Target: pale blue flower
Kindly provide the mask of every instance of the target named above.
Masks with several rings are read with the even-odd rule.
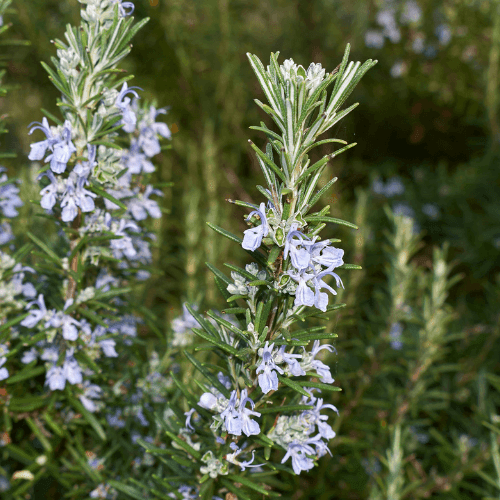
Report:
[[[85,189],[84,186],[87,182],[86,177],[78,177],[73,170],[66,182],[66,190],[63,195],[61,203],[62,211],[61,217],[64,222],[72,222],[78,214],[78,207],[84,212],[90,212],[94,210],[95,206],[93,198],[95,198],[96,194]]]
[[[391,347],[396,350],[400,350],[403,348],[403,344],[401,340],[402,336],[403,329],[403,325],[399,322],[398,322],[391,324],[391,328],[389,334],[391,341]]]
[[[27,351],[24,352],[21,361],[24,364],[28,364],[38,358],[38,354],[37,350],[33,347]]]
[[[241,435],[242,429],[242,424],[239,413],[236,409],[238,403],[237,392],[235,389],[231,394],[230,398],[225,409],[220,413],[220,417],[224,420],[224,424],[228,433],[238,436]]]
[[[79,396],[79,398],[83,405],[88,411],[93,412],[97,411],[97,406],[93,400],[94,399],[99,399],[102,393],[102,389],[98,386],[94,384],[91,384],[88,380],[84,380],[83,387],[84,391],[83,394]]]
[[[42,118],[42,123],[38,122],[33,122],[28,126],[32,126],[34,124],[38,124],[29,131],[30,136],[34,130],[40,129],[46,135],[47,139],[30,145],[31,149],[30,153],[28,158],[33,161],[37,161],[42,160],[45,155],[47,149],[52,150],[53,145],[58,142],[58,138],[53,135],[50,128],[48,121],[46,117]]]
[[[6,363],[7,359],[4,355],[3,357],[0,357],[0,380],[4,380],[8,378],[9,377],[9,373],[7,369],[4,367],[2,366]],[[0,350],[3,346],[5,345],[0,345]]]
[[[418,23],[422,16],[422,10],[418,3],[414,0],[407,0],[404,4],[402,13],[400,18],[402,23],[407,24],[414,23]]]
[[[41,358],[42,360],[50,362],[54,364],[58,361],[59,355],[59,348],[56,346],[47,346],[49,347],[45,347],[42,353]]]
[[[7,183],[8,179],[6,174],[2,174],[4,175],[0,175],[0,211],[3,212],[3,215],[10,218],[15,217],[18,215],[16,208],[23,206],[23,203],[19,196],[18,197],[19,189],[15,185],[11,183]],[[5,168],[0,166],[0,174],[6,171]]]
[[[42,123],[34,122],[28,126],[38,124],[34,127],[29,131],[30,136],[34,130],[39,129],[43,131],[47,138],[46,140],[36,143],[31,145],[31,151],[28,158],[33,161],[42,160],[46,153],[46,150],[48,149],[53,153],[45,158],[45,162],[50,162],[50,168],[55,173],[61,174],[66,170],[67,164],[72,154],[76,152],[76,148],[71,140],[72,135],[71,124],[67,119],[59,136],[53,136],[47,120],[44,116]]]
[[[328,295],[320,290],[324,288],[331,292],[334,295],[338,294],[334,289],[325,283],[322,278],[327,275],[333,276],[336,280],[337,286],[343,286],[342,282],[340,278],[337,274],[333,272],[334,266],[332,266],[327,269],[319,273],[313,277],[313,284],[315,289],[315,293],[314,304],[317,308],[325,313],[328,305]]]
[[[129,150],[124,151],[123,155],[121,160],[123,164],[128,170],[129,174],[151,173],[155,171],[155,168],[152,162],[148,160],[146,155],[140,151],[140,147],[136,139],[131,139],[131,146]]]
[[[157,202],[157,201],[148,199],[151,194],[163,196],[163,194],[160,190],[156,189],[149,185],[148,185],[143,193],[137,192],[135,197],[130,200],[128,204],[128,209],[134,219],[139,221],[146,219],[148,215],[154,218],[160,218],[162,214]]]
[[[138,143],[147,157],[152,157],[160,153],[161,149],[158,137],[159,136],[169,139],[171,138],[171,133],[168,127],[165,123],[155,121],[158,115],[167,113],[166,108],[156,110],[154,106],[150,106],[149,113],[146,114],[139,124],[139,132]]]
[[[193,431],[195,430],[193,426],[191,424],[191,418],[193,414],[196,410],[193,408],[187,412],[183,413],[186,417],[185,427],[190,430]]]
[[[327,422],[329,416],[320,414],[320,411],[324,409],[330,409],[334,411],[338,414],[339,413],[336,407],[331,404],[323,404],[323,399],[312,397],[308,399],[304,397],[301,402],[301,404],[308,405],[316,405],[312,410],[305,410],[300,416],[302,421],[307,425],[309,425],[309,433],[314,432],[316,425],[321,437],[328,440],[334,438],[336,434]]]
[[[314,242],[309,241],[310,239],[295,229],[297,224],[293,224],[286,238],[284,252],[284,258],[286,259],[289,253],[292,265],[300,272],[305,270],[310,266],[311,260],[311,256],[310,249]]]
[[[260,217],[262,223],[258,226],[244,231],[244,238],[242,243],[242,247],[247,250],[254,251],[259,248],[262,242],[263,237],[267,236],[269,232],[269,228],[265,211],[265,204],[261,202],[259,209],[251,212],[247,218],[248,221],[254,214]]]
[[[122,416],[123,411],[119,408],[118,407],[114,413],[115,414],[108,414],[106,415],[106,419],[109,425],[115,428],[121,428],[125,427],[126,424]],[[140,437],[139,433],[136,437]],[[135,442],[133,439],[132,437],[133,442]]]
[[[124,219],[120,219],[118,228],[114,232],[116,236],[121,237],[120,239],[114,239],[110,241],[110,247],[113,251],[113,256],[118,259],[120,259],[124,256],[132,260],[136,256],[137,252],[133,245],[132,238],[124,231],[129,230],[139,233],[140,229],[134,222]]]
[[[125,17],[131,15],[133,12],[135,7],[133,3],[129,1],[117,0],[113,0],[113,3],[118,4],[118,8],[119,10],[120,16]]]
[[[48,385],[51,391],[59,390],[63,390],[65,386],[66,380],[63,367],[54,365],[46,372],[46,378],[45,385]]]
[[[48,171],[42,174],[48,177],[51,182],[44,188],[40,191],[41,199],[41,207],[45,209],[50,211],[55,205],[57,200],[57,196],[60,188],[63,184],[59,182],[57,178],[53,174],[49,169]]]
[[[106,357],[118,357],[118,354],[115,349],[116,345],[116,344],[115,340],[111,339],[106,339],[98,342],[98,343]]]
[[[226,455],[225,459],[229,462],[239,466],[243,472],[247,468],[260,467],[266,464],[253,464],[255,457],[255,450],[252,451],[252,456],[251,460],[245,461],[241,461],[237,460],[238,455],[240,455],[245,448],[239,448],[235,442],[231,442],[230,447],[234,452]]]
[[[26,308],[31,309],[29,315],[21,323],[21,325],[30,328],[32,328],[37,325],[40,320],[47,314],[47,310],[45,306],[43,294],[38,295],[38,299],[27,304]],[[32,309],[31,308],[35,303],[38,307],[38,310]]]
[[[64,339],[74,341],[78,338],[78,331],[77,327],[80,327],[80,322],[73,318],[72,316],[64,314],[64,312],[59,312],[51,311],[52,313],[51,317],[47,320],[45,324],[45,328],[62,328],[62,334]],[[69,299],[65,304],[64,309],[65,311],[73,303],[73,299]]]
[[[258,435],[260,432],[260,428],[258,422],[252,419],[251,420],[251,416],[259,416],[262,414],[253,410],[255,405],[252,399],[247,396],[247,390],[246,388],[241,391],[239,407],[239,417],[241,421],[241,429],[246,436],[254,435]],[[245,407],[247,402],[249,402],[251,406],[252,410]]]
[[[303,470],[307,471],[314,467],[314,461],[306,455],[315,455],[315,450],[309,445],[314,443],[315,439],[308,439],[305,443],[300,443],[295,440],[288,444],[287,452],[281,462],[282,463],[286,462],[291,456],[292,460],[292,466],[296,475],[300,474]]]
[[[258,378],[259,385],[263,393],[266,394],[272,390],[278,390],[278,382],[277,372],[283,375],[284,371],[276,365],[272,355],[272,351],[274,347],[274,343],[269,346],[269,342],[267,340],[261,355],[262,360],[256,371]]]
[[[77,384],[82,383],[82,374],[81,369],[77,361],[73,356],[74,350],[73,348],[66,351],[66,358],[63,367],[64,377],[69,383],[73,385]]]
[[[383,47],[385,41],[383,33],[374,30],[370,30],[365,33],[365,43],[366,47],[371,48],[379,49]]]
[[[343,260],[344,250],[340,249],[330,246],[328,241],[324,242],[317,243],[312,247],[311,252],[311,260],[314,262],[322,265],[329,268],[330,267],[333,269],[341,266],[344,264]]]
[[[10,224],[6,222],[2,222],[4,223],[0,223],[0,245],[3,245],[7,243],[13,239],[14,237]]]
[[[328,344],[321,345],[319,340],[314,340],[313,348],[310,353],[312,360],[311,364],[313,369],[315,369],[320,377],[321,382],[326,383],[333,383],[334,379],[331,377],[330,368],[319,360],[314,359],[315,357],[321,350],[326,349],[331,352],[336,350],[334,347]]]
[[[294,307],[305,306],[313,306],[315,301],[315,295],[313,291],[312,291],[306,283],[314,278],[314,274],[305,272],[297,273],[291,272],[293,271],[288,271],[288,275],[294,280],[298,283],[295,293]]]
[[[302,354],[293,354],[285,352],[285,344],[279,349],[278,354],[288,365],[288,369],[291,374],[295,376],[302,376],[307,374],[300,365],[298,359],[302,358]]]
[[[122,119],[121,123],[125,132],[130,133],[134,132],[136,126],[137,120],[136,114],[135,114],[130,105],[131,101],[130,97],[126,97],[127,94],[133,94],[137,99],[140,96],[133,89],[143,90],[138,87],[130,87],[129,89],[127,82],[124,82],[122,88],[117,97],[115,102],[115,106],[119,108],[122,113]]]

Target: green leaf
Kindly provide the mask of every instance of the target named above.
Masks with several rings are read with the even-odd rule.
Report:
[[[275,245],[275,246],[272,247],[268,257],[267,263],[269,266],[273,264],[277,259],[282,249],[281,248],[281,247]]]
[[[307,410],[314,409],[314,405],[303,405],[297,404],[299,405],[291,405],[281,406],[262,408],[256,408],[261,414],[265,414],[282,412],[303,411]]]
[[[249,286],[267,286],[273,288],[273,283],[270,282],[265,280],[255,280],[248,283]]]
[[[331,217],[321,216],[322,217],[314,216],[306,216],[305,219],[307,222],[336,223],[334,224],[344,225],[350,227],[354,229],[360,229],[355,224],[339,219]]]
[[[255,276],[249,272],[244,269],[237,266],[231,264],[225,263],[224,265],[233,271],[244,277],[252,281],[255,279]]]
[[[251,481],[248,477],[240,475],[232,474],[230,474],[226,477],[229,479],[242,484],[243,485],[260,493],[265,496],[269,496],[269,491],[268,491],[258,484]]]
[[[259,158],[268,166],[272,169],[275,174],[285,183],[286,179],[285,175],[279,167],[264,153],[250,140],[249,141],[249,142],[252,148],[256,153]]]
[[[298,381],[297,383],[302,387],[315,388],[320,389],[323,391],[337,392],[342,390],[341,388],[328,384],[318,382],[306,381]]]
[[[8,384],[12,384],[24,380],[28,379],[33,378],[45,372],[45,367],[41,366],[35,367],[36,361],[28,365],[18,373],[8,378],[6,382]]]
[[[227,285],[232,284],[232,280],[231,280],[220,271],[211,264],[207,262],[206,261],[206,265],[214,275],[224,282]]]
[[[233,295],[227,291],[227,285],[226,281],[221,280],[218,276],[214,276],[214,280],[218,289],[225,299],[227,300]]]
[[[29,238],[40,248],[50,257],[50,259],[58,264],[60,264],[61,260],[54,251],[52,251],[49,247],[30,232],[29,231],[26,233]]]
[[[253,499],[246,494],[243,489],[237,487],[229,480],[224,477],[226,476],[221,476],[221,481],[224,486],[229,490],[235,494],[237,499],[240,500],[255,500],[255,498]]]
[[[102,441],[106,441],[106,434],[100,423],[98,421],[96,417],[86,409],[80,401],[71,394],[71,389],[66,385],[66,394],[71,402],[74,408],[82,415],[84,419],[95,431]]]
[[[310,394],[305,390],[304,390],[300,384],[288,378],[280,375],[278,375],[279,381],[283,383],[285,385],[289,387],[300,394],[309,398]]]
[[[194,448],[174,434],[168,431],[165,431],[165,434],[178,444],[183,449],[198,460],[200,460],[202,456],[200,452],[194,449]]]
[[[126,205],[121,201],[116,199],[116,198],[97,186],[95,182],[94,181],[90,187],[90,190],[102,197],[105,198],[121,208],[125,210],[127,210],[127,205]]]
[[[311,308],[309,311],[300,314],[300,318],[304,318],[312,316],[323,315],[329,312],[340,309],[346,307],[346,304],[336,304],[334,305],[328,306],[326,311],[324,312],[321,311],[315,308]]]
[[[30,396],[22,398],[16,397],[12,397],[9,402],[8,407],[10,411],[17,412],[29,412],[39,408],[45,405],[47,401],[47,396]]]
[[[326,184],[326,185],[313,196],[310,200],[304,199],[303,203],[301,208],[313,206],[330,187],[336,182],[338,178],[336,177],[332,179]]]
[[[203,329],[210,337],[210,338],[215,339],[219,338],[219,334],[217,330],[211,323],[207,321],[187,302],[186,306],[188,310],[195,319]]]
[[[208,311],[207,314],[210,317],[219,324],[223,326],[229,330],[230,331],[237,335],[242,339],[246,341],[247,340],[247,336],[244,332],[228,321],[218,316],[211,311]]]
[[[130,486],[118,481],[112,479],[108,479],[107,484],[119,491],[129,496],[138,500],[144,500],[145,496],[145,493],[138,490]]]
[[[229,399],[230,393],[228,389],[222,384],[220,382],[216,376],[211,373],[205,368],[203,364],[198,361],[195,357],[185,350],[184,354],[197,370],[218,390],[227,398]]]
[[[192,407],[197,404],[198,400],[188,391],[185,385],[178,380],[173,372],[169,372],[172,379],[182,393],[183,393],[191,407]]]
[[[219,340],[214,337],[209,335],[203,330],[197,328],[193,328],[192,331],[197,335],[206,341],[223,350],[237,357],[241,357],[240,352],[235,348]]]
[[[362,266],[354,264],[344,264],[335,269],[357,270],[361,270],[363,269]]]
[[[218,233],[235,242],[241,245],[241,244],[243,240],[235,235],[229,232],[224,229],[209,222],[207,222],[207,225],[212,229]]]

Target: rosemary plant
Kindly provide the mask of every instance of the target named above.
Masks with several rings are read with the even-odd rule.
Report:
[[[27,463],[26,473],[36,479],[47,470],[68,491],[75,476],[60,475],[60,461],[67,464],[68,456],[77,463],[83,459],[82,440],[107,441],[102,421],[94,415],[102,411],[112,389],[118,366],[112,359],[120,356],[120,350],[135,344],[141,304],[134,305],[133,293],[151,274],[153,236],[145,224],[146,219],[161,217],[161,209],[155,198],[162,191],[148,182],[155,168],[150,159],[161,152],[160,138],[171,138],[167,124],[155,120],[167,110],[158,110],[152,105],[139,105],[137,87],[128,87],[129,76],[117,65],[131,50],[130,41],[149,19],[135,23],[131,15],[134,7],[131,2],[103,0],[82,0],[81,27],[66,26],[65,41],[54,40],[58,58],[52,57],[53,67],[42,63],[61,95],[57,102],[62,114],[62,120],[45,111],[42,121],[31,123],[29,132],[43,140],[31,144],[30,160],[46,164],[39,170],[41,206],[48,220],[58,232],[57,240],[28,232],[31,242],[22,248],[23,255],[31,251],[33,267],[11,266],[9,260],[2,266],[11,280],[10,290],[2,286],[2,310],[7,310],[0,326],[1,374],[7,385],[3,415],[6,437],[24,420],[44,446],[44,460],[35,461],[25,460],[35,452],[19,455],[18,443],[7,444],[6,451],[11,457]],[[12,216],[17,202],[13,188],[0,186],[2,195],[9,189],[9,201],[2,208],[7,216]],[[30,485],[21,481],[13,484],[10,492],[15,499]],[[24,314],[12,315],[19,306],[24,306]],[[95,471],[90,478],[97,483],[101,477]],[[81,418],[85,424],[86,439],[82,437]],[[45,377],[42,386],[38,383],[40,376]],[[32,282],[23,282],[29,275]]]
[[[318,191],[318,182],[329,161],[354,145],[337,139],[318,139],[357,106],[340,109],[359,80],[377,61],[348,62],[349,45],[340,64],[330,75],[318,64],[311,64],[307,70],[288,59],[280,66],[273,53],[267,70],[256,56],[247,54],[269,104],[255,101],[274,121],[277,132],[266,126],[252,127],[265,133],[268,141],[265,153],[252,142],[267,185],[256,187],[267,201],[255,205],[236,200],[232,203],[252,209],[246,219],[251,225],[242,238],[212,224],[212,229],[243,247],[254,260],[243,269],[228,263],[231,279],[210,264],[217,286],[228,303],[224,313],[234,315],[235,320],[228,320],[210,310],[205,318],[191,305],[186,308],[200,327],[192,329],[206,347],[217,352],[221,361],[216,366],[202,361],[186,351],[185,355],[203,377],[195,380],[203,393],[196,397],[173,375],[174,380],[191,406],[184,425],[166,431],[172,442],[172,460],[165,461],[173,478],[162,481],[172,498],[208,498],[224,493],[250,499],[257,492],[266,496],[276,495],[265,481],[269,474],[280,470],[295,474],[312,469],[319,458],[329,452],[328,441],[336,435],[327,421],[331,411],[338,412],[333,405],[325,403],[326,392],[341,390],[334,386],[329,367],[319,359],[323,350],[334,351],[330,344],[321,345],[321,340],[336,338],[336,333],[325,333],[326,326],[301,327],[307,320],[341,308],[343,304],[330,304],[326,290],[335,295],[337,291],[324,281],[328,275],[335,277],[336,286],[344,286],[336,270],[360,268],[343,262],[343,250],[332,245],[340,239],[320,239],[320,232],[330,223],[356,228],[354,224],[328,216],[329,206],[311,214],[311,209],[336,180],[332,179]],[[315,162],[311,162],[310,153],[314,147],[339,142],[343,147]],[[152,454],[156,451],[143,443]]]

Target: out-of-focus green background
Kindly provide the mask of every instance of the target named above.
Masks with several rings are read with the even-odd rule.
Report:
[[[459,366],[464,378],[434,378],[445,401],[442,407],[411,415],[460,444],[459,432],[476,434],[469,422],[473,411],[476,423],[489,418],[484,405],[485,389],[473,384],[478,371],[499,372],[495,348],[499,343],[498,312],[500,256],[500,172],[498,105],[500,74],[500,14],[497,0],[417,0],[413,1],[339,0],[135,0],[135,16],[152,18],[136,39],[124,68],[137,76],[132,83],[144,89],[141,95],[171,109],[165,119],[173,132],[172,149],[162,154],[156,180],[175,182],[173,187],[165,190],[164,207],[171,212],[154,226],[159,241],[155,251],[163,273],[148,284],[147,303],[168,325],[186,299],[222,309],[206,261],[219,266],[228,261],[240,266],[248,262],[246,254],[207,228],[206,220],[240,234],[246,227],[242,217],[248,212],[228,203],[227,199],[263,201],[255,185],[264,181],[247,139],[263,147],[263,138],[247,127],[269,121],[252,99],[264,99],[245,55],[249,51],[267,63],[271,51],[305,66],[318,61],[330,72],[339,64],[347,42],[351,44],[351,60],[379,59],[379,63],[362,79],[349,101],[361,103],[333,132],[336,137],[358,145],[330,163],[322,182],[336,175],[339,179],[322,203],[331,205],[332,215],[353,221],[360,214],[360,199],[365,200],[366,247],[350,229],[336,228],[324,237],[341,237],[346,262],[363,263],[364,275],[355,283],[355,273],[342,274],[347,293],[356,286],[356,297],[350,297],[349,310],[333,323],[339,335],[339,361],[333,369],[345,392],[336,401],[345,411],[340,443],[333,460],[322,459],[318,474],[302,480],[301,489],[325,500],[334,486],[338,498],[363,498],[368,476],[374,475],[369,447],[389,447],[386,421],[390,405],[379,409],[371,401],[349,420],[348,402],[357,401],[357,385],[375,365],[352,353],[363,332],[376,330],[371,319],[380,306],[373,291],[385,281],[384,232],[388,223],[382,208],[387,204],[413,216],[425,242],[415,261],[421,268],[432,269],[432,247],[449,242],[448,260],[457,262],[453,272],[462,274],[462,280],[451,289],[449,300],[464,337],[446,356],[447,366]],[[19,47],[9,67],[8,81],[19,86],[0,102],[0,113],[10,114],[10,132],[1,148],[18,152],[18,159],[5,161],[11,173],[29,179],[29,122],[42,119],[41,107],[55,114],[57,93],[40,64],[56,54],[50,40],[61,37],[66,23],[79,24],[79,4],[74,1],[17,0],[12,34],[31,43],[30,47]],[[421,497],[428,493],[440,498],[483,498],[472,488],[480,482],[475,475],[468,491],[447,496],[446,481],[459,481],[474,468],[457,465],[462,477],[446,476],[447,448],[437,439],[442,455],[429,451],[421,463],[427,477]],[[376,180],[386,181],[399,177],[405,190],[390,197],[377,192]],[[481,449],[477,463],[491,465],[489,452]],[[433,476],[435,454],[440,459]],[[326,487],[334,477],[341,482]]]

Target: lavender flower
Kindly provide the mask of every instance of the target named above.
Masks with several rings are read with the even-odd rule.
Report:
[[[314,467],[314,463],[313,459],[309,458],[308,455],[315,455],[314,449],[309,445],[315,443],[315,438],[312,438],[303,443],[295,441],[289,444],[287,451],[281,462],[282,463],[286,462],[291,456],[292,460],[292,466],[295,474],[300,474],[303,470],[307,471]]]
[[[42,160],[46,153],[47,148],[53,153],[46,157],[45,162],[50,162],[50,167],[53,172],[59,174],[63,173],[66,169],[67,164],[71,156],[77,150],[71,140],[72,133],[71,128],[71,123],[67,120],[65,121],[61,133],[54,135],[49,126],[47,119],[44,116],[42,123],[34,122],[28,126],[36,124],[29,132],[30,136],[34,130],[39,129],[46,135],[47,139],[31,145],[31,151],[28,158],[33,161]]]
[[[122,17],[130,16],[133,12],[135,7],[133,3],[129,1],[117,0],[113,0],[113,3],[118,4],[118,5],[119,12]]]
[[[124,82],[122,88],[117,97],[115,102],[115,106],[119,108],[122,114],[122,119],[121,123],[125,132],[130,133],[134,132],[136,126],[137,120],[136,114],[135,114],[130,105],[131,99],[125,96],[130,93],[139,99],[139,95],[133,89],[143,90],[138,87],[130,87],[129,89],[127,82]]]
[[[83,405],[88,411],[93,412],[97,411],[99,407],[97,403],[93,400],[98,400],[101,396],[102,390],[98,385],[92,384],[86,379],[83,383],[83,394],[79,396],[79,398]]]
[[[278,381],[277,372],[283,375],[284,371],[276,365],[273,358],[272,351],[274,347],[274,343],[269,346],[269,342],[267,340],[261,354],[262,361],[255,372],[258,374],[258,379],[259,385],[263,393],[266,394],[272,390],[278,390]]]
[[[242,432],[248,436],[255,435],[260,433],[260,428],[257,422],[251,419],[251,416],[260,416],[261,413],[253,411],[254,405],[253,401],[247,395],[247,389],[243,389],[240,399],[238,399],[236,390],[232,391],[231,395],[229,400],[219,393],[204,393],[197,404],[202,407],[219,413],[219,420],[224,422],[225,428],[229,434],[240,436]],[[251,404],[252,410],[245,407],[247,402]]]
[[[242,243],[242,247],[247,250],[254,251],[259,247],[260,247],[263,237],[267,236],[269,232],[269,227],[267,221],[265,210],[265,204],[261,202],[259,209],[251,212],[247,218],[248,221],[254,214],[260,217],[262,224],[258,226],[244,231],[244,238]]]
[[[167,109],[160,109],[156,110],[154,106],[150,106],[149,113],[145,113],[143,118],[139,124],[139,136],[137,142],[147,157],[152,157],[160,153],[161,150],[158,135],[168,139],[171,139],[171,133],[168,127],[165,123],[155,121],[158,115],[167,113]]]
[[[86,177],[78,177],[74,170],[70,175],[66,182],[66,188],[61,202],[62,212],[61,217],[64,222],[72,222],[78,214],[78,207],[84,212],[91,212],[96,208],[93,200],[96,196],[96,194],[87,190],[83,187],[87,182]]]
[[[7,183],[8,179],[6,174],[0,175],[0,209],[5,217],[16,217],[18,214],[16,208],[21,207],[23,204],[22,200],[18,197],[19,189],[11,183]],[[0,166],[0,174],[1,174],[7,170],[5,168]]]
[[[0,344],[0,380],[4,380],[9,377],[9,373],[7,369],[2,366],[6,363],[7,359],[5,355],[9,352],[8,346],[4,344]]]
[[[401,340],[403,330],[403,326],[400,322],[396,322],[391,325],[391,330],[390,328],[389,336],[391,340],[391,347],[396,350],[401,350],[403,346],[403,344]]]
[[[38,305],[38,310],[30,310],[30,315],[25,318],[20,324],[25,327],[32,328],[37,325],[40,320],[47,314],[47,310],[45,306],[43,294],[40,294],[37,300],[31,302],[27,304],[27,309],[31,309],[34,304]]]
[[[156,201],[148,199],[151,194],[163,196],[163,194],[160,190],[154,189],[150,186],[147,186],[144,193],[137,192],[135,197],[131,199],[127,206],[134,219],[138,221],[146,219],[148,215],[154,218],[161,218],[161,211]]]

